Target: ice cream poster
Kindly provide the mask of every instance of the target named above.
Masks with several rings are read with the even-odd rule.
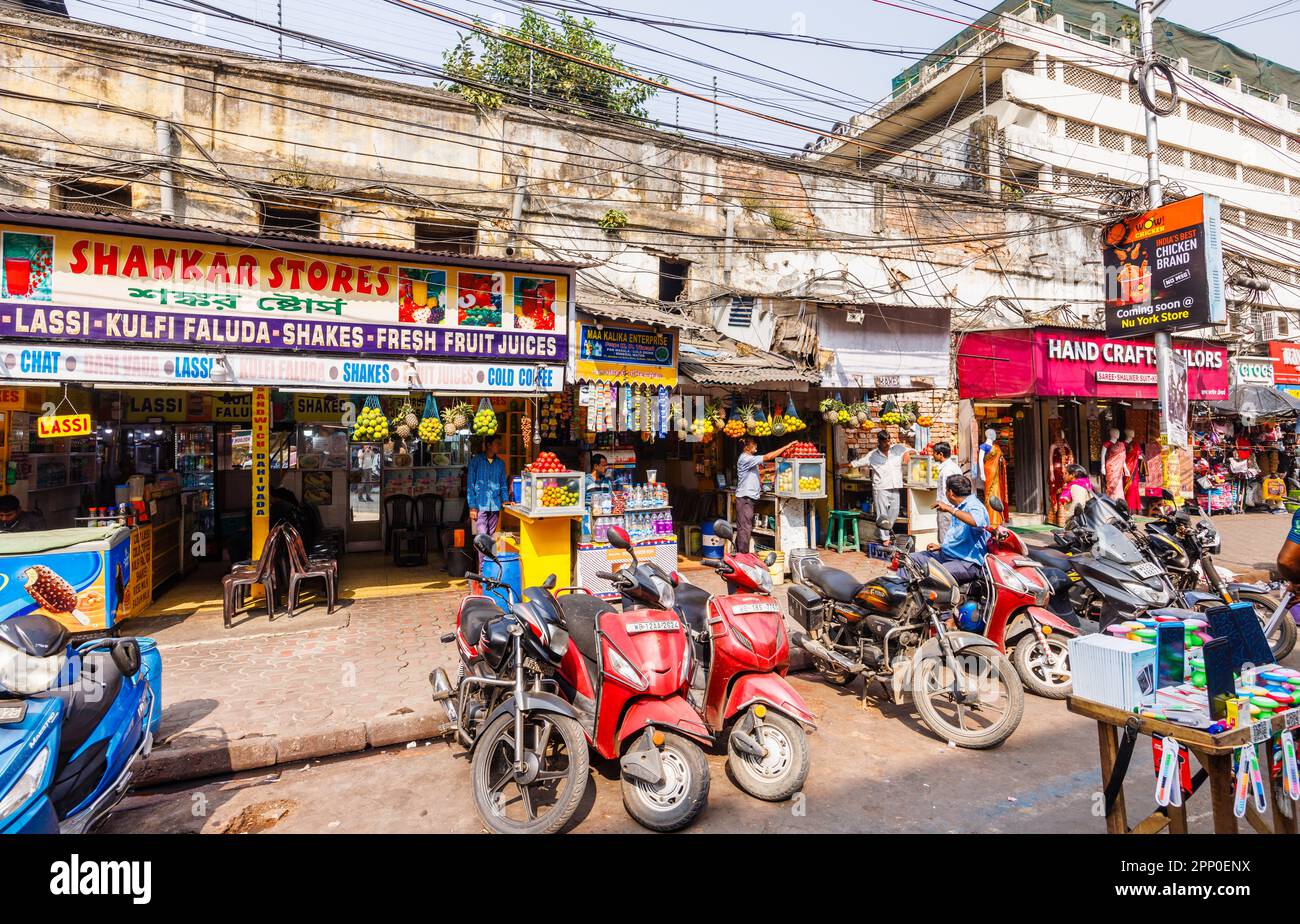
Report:
[[[95,631],[110,628],[128,613],[120,612],[129,578],[129,542],[124,541],[105,551],[53,551],[28,555],[13,555],[0,558],[0,620],[31,613],[38,613],[51,617],[73,632]]]

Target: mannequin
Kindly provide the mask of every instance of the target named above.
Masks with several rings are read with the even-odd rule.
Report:
[[[1104,488],[1106,495],[1121,502],[1125,496],[1125,477],[1127,469],[1127,445],[1122,441],[1120,430],[1112,427],[1108,432],[1108,440],[1103,443],[1102,450]]]
[[[1062,423],[1059,418],[1052,418],[1049,422],[1049,430],[1052,440],[1049,450],[1049,488],[1050,506],[1048,520],[1051,525],[1061,526],[1065,525],[1069,505],[1068,501],[1062,502],[1060,498],[1069,479],[1068,470],[1075,460],[1073,450],[1065,440]]]
[[[1134,430],[1130,428],[1124,430],[1124,437],[1127,447],[1125,465],[1125,500],[1131,513],[1139,512],[1141,505],[1139,490],[1140,475],[1143,461],[1143,446],[1136,441],[1136,435]]]
[[[1006,519],[1006,512],[1008,501],[1006,478],[1005,459],[997,442],[997,430],[990,428],[985,431],[985,442],[979,446],[979,469],[983,473],[985,488],[985,504],[988,513],[990,526],[1000,526]],[[1002,501],[1004,512],[1000,513],[993,509],[990,502],[995,496]]]

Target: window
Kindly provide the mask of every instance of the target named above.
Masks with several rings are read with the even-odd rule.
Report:
[[[284,232],[319,238],[321,229],[321,210],[283,204],[263,203],[261,207],[260,225],[263,232]]]
[[[689,262],[660,258],[659,265],[659,301],[674,302],[681,300],[685,293],[687,279],[689,271]]]
[[[418,249],[467,255],[474,255],[477,251],[477,226],[472,224],[441,222],[417,222],[414,227],[414,247]]]
[[[132,188],[130,184],[106,181],[80,180],[68,180],[54,185],[52,192],[52,206],[61,209],[94,213],[129,214],[133,207]]]
[[[752,325],[755,301],[753,297],[737,297],[731,298],[726,321],[728,327],[749,329]]]

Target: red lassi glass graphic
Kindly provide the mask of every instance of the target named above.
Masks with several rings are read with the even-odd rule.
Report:
[[[31,278],[32,262],[29,258],[5,257],[4,262],[5,289],[7,295],[20,297],[27,296],[31,289]]]

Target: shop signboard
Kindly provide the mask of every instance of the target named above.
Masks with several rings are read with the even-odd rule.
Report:
[[[378,360],[303,354],[213,353],[107,348],[49,343],[0,342],[0,394],[18,389],[3,389],[4,380],[133,384],[141,386],[174,385],[204,388],[270,386],[319,388],[346,394],[424,390],[473,394],[509,392],[528,393],[561,391],[564,366],[555,364],[473,362],[459,363],[388,359]],[[174,401],[184,403],[174,392],[162,392]],[[177,421],[211,418],[178,416]],[[237,420],[248,421],[247,413]]]
[[[42,415],[37,418],[37,437],[44,439],[78,437],[89,435],[92,430],[91,415],[87,414]]]
[[[1273,363],[1270,359],[1262,357],[1248,357],[1232,359],[1232,382],[1236,385],[1261,385],[1271,388],[1275,385]]]
[[[201,344],[226,351],[252,350],[522,362],[562,362],[566,359],[570,277],[566,274],[425,263],[408,255],[382,254],[371,256],[295,251],[291,243],[277,249],[7,224],[0,227],[0,337],[160,346]]]
[[[1190,329],[1226,323],[1219,202],[1214,196],[1197,195],[1115,221],[1103,234],[1106,333],[1111,336],[1128,336]]]
[[[958,358],[958,387],[961,398],[1050,397],[1157,399],[1157,374],[1155,345],[1149,340],[1110,339],[1098,333],[1050,328],[1024,330],[971,332],[962,338]],[[1187,358],[1189,399],[1203,401],[1225,400],[1229,395],[1229,359],[1226,347],[1204,341],[1176,341],[1173,349]]]
[[[588,322],[578,324],[578,347],[575,362],[576,379],[631,384],[647,384],[676,387],[678,379],[678,347],[676,333],[642,326],[620,326]]]
[[[269,490],[269,445],[271,418],[270,390],[266,388],[256,388],[253,394],[252,430],[250,451],[251,463],[252,498],[251,518],[252,528],[252,550],[255,558],[260,558],[269,532],[270,501]]]
[[[1275,384],[1280,387],[1286,386],[1300,388],[1300,343],[1273,341],[1270,345],[1270,356],[1273,361],[1273,371]]]

